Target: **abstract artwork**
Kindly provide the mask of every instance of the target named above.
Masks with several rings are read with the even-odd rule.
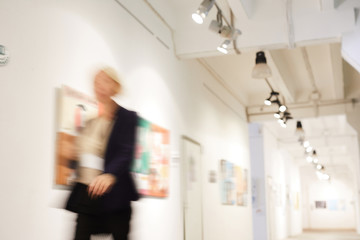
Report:
[[[66,187],[72,185],[72,184],[76,177],[75,171],[77,166],[77,162],[75,150],[75,140],[80,131],[84,126],[86,121],[89,119],[97,116],[99,111],[99,106],[95,99],[89,96],[67,86],[62,86],[59,90],[58,100],[57,127],[56,152],[55,175],[55,185]]]
[[[164,198],[168,196],[169,186],[169,170],[170,148],[170,135],[169,131],[146,120],[140,117],[139,116],[138,122],[136,143],[135,158],[133,163],[132,170],[140,195]]]
[[[221,201],[223,205],[229,205],[248,206],[248,173],[247,169],[244,169],[232,163],[225,160],[220,160],[220,173]]]

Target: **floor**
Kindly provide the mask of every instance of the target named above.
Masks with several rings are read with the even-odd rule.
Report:
[[[289,238],[285,240],[360,240],[360,235],[353,231],[304,231],[304,233],[298,236]]]

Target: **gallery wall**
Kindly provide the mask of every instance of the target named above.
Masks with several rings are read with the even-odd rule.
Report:
[[[247,206],[221,205],[219,166],[221,158],[250,170],[248,132],[244,108],[226,92],[213,76],[196,60],[179,61],[174,54],[171,31],[143,1],[101,1],[91,0],[71,1],[19,0],[15,1],[3,1],[0,5],[3,12],[0,17],[1,44],[6,46],[11,54],[9,64],[0,68],[0,99],[2,103],[0,120],[1,128],[0,140],[3,145],[0,154],[0,180],[3,193],[0,202],[0,239],[6,239],[63,240],[72,238],[76,215],[62,210],[68,191],[55,188],[53,184],[54,172],[56,117],[56,89],[64,84],[83,92],[92,95],[91,79],[98,64],[110,64],[120,71],[125,87],[122,96],[115,98],[118,103],[137,112],[146,119],[169,130],[171,138],[170,187],[169,197],[164,199],[144,198],[134,204],[134,213],[131,235],[132,239],[183,239],[183,224],[181,190],[181,156],[180,139],[184,134],[202,144],[203,213],[204,240],[235,239],[252,240],[251,221],[251,194],[249,190]],[[209,171],[217,172],[216,183],[209,183]]]
[[[262,132],[264,143],[264,154],[266,185],[267,210],[269,235],[271,239],[284,239],[290,236],[296,236],[302,232],[302,223],[301,200],[301,190],[299,169],[293,158],[287,153],[286,149],[281,148],[278,140],[276,136],[276,130],[263,127]]]
[[[341,229],[352,230],[356,229],[357,221],[356,223],[355,198],[353,185],[353,181],[349,179],[347,180],[350,176],[342,176],[344,177],[335,176],[329,181],[321,181],[316,178],[314,170],[312,175],[310,171],[305,171],[308,169],[302,169],[302,179],[304,196],[303,200],[306,212],[304,214],[304,228],[311,229]],[[339,171],[342,166],[338,166]]]

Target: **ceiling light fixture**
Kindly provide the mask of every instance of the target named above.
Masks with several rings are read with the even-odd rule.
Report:
[[[215,3],[215,0],[204,0],[200,5],[196,12],[192,14],[192,19],[198,24],[202,24],[207,16],[209,12]]]
[[[309,153],[313,150],[313,147],[310,146],[306,148],[306,152]]]
[[[253,67],[252,76],[254,78],[261,79],[271,77],[271,71],[267,63],[265,55],[266,54],[262,51],[260,51],[256,53],[256,64],[254,68]]]
[[[322,164],[317,164],[316,167],[318,170],[324,170],[324,166],[320,165]]]
[[[268,97],[265,101],[264,99],[264,104],[268,106],[270,106],[273,102],[275,103],[279,102],[278,101],[279,92],[276,92],[272,90],[270,94],[269,99]],[[275,99],[277,100],[272,101],[274,100],[272,100],[275,95]]]
[[[330,180],[330,176],[328,174],[320,172],[321,171],[316,171],[316,174],[319,180],[327,181]]]
[[[226,40],[216,49],[220,52],[226,54],[228,53],[228,49],[227,49],[228,47],[231,43],[231,41],[227,39],[228,40]]]
[[[281,117],[280,112],[276,112],[275,114],[274,112],[274,117],[278,119]]]
[[[285,112],[287,109],[288,108],[284,105],[280,103],[279,106],[280,104],[279,109],[280,112]]]
[[[297,121],[296,129],[295,134],[297,137],[298,135],[298,141],[302,144],[304,142],[305,138],[305,133],[303,129],[301,121]]]
[[[220,9],[218,9],[216,20],[213,20],[210,22],[209,29],[214,32],[219,34],[221,31],[222,26],[223,28],[223,24],[222,17],[223,19],[222,13]]]

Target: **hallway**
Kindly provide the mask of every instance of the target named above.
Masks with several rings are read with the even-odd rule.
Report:
[[[354,231],[304,231],[304,233],[296,237],[292,237],[285,240],[360,240],[360,235],[359,235]]]

